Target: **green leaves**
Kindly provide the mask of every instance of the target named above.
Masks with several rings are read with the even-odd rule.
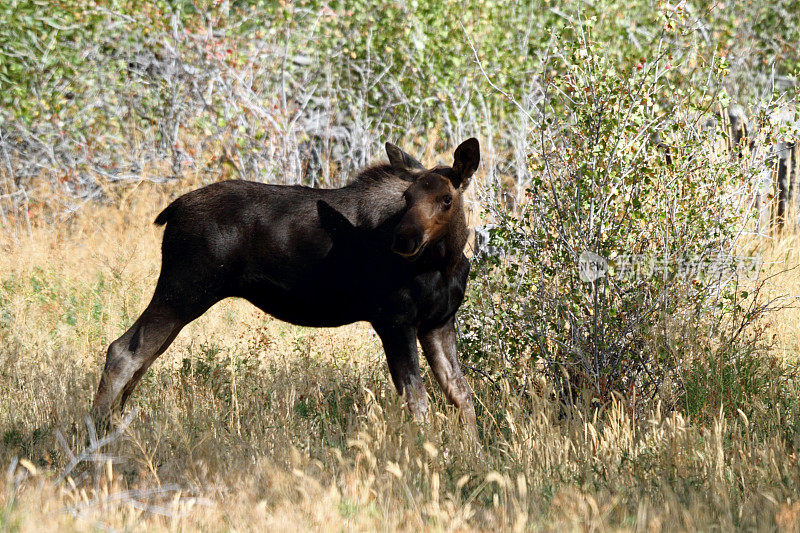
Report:
[[[660,64],[668,56],[678,72],[688,63],[680,63],[667,42],[657,42],[624,58],[634,68],[620,68],[619,48],[610,48],[594,34],[606,31],[601,23],[575,23],[568,32],[573,36],[540,68],[546,97],[531,114],[542,118],[529,142],[531,184],[516,213],[493,207],[492,216],[499,226],[493,230],[491,244],[505,251],[503,255],[480,263],[475,275],[478,287],[462,317],[465,324],[464,348],[478,360],[524,389],[531,384],[533,369],[545,372],[562,398],[570,401],[579,389],[605,404],[615,392],[647,399],[658,392],[674,361],[676,337],[700,335],[680,342],[702,344],[704,349],[713,349],[701,340],[706,329],[716,331],[743,317],[744,307],[716,297],[730,282],[717,273],[739,244],[738,237],[753,215],[725,200],[726,191],[746,191],[752,183],[738,161],[719,148],[723,127],[698,135],[711,110],[728,101],[724,92],[712,94],[693,87],[694,71],[686,69],[686,77],[666,76]],[[608,274],[590,283],[579,280],[579,258],[586,256],[608,261]],[[721,86],[725,67],[702,73]],[[691,109],[693,124],[677,124],[672,117],[685,115]],[[669,148],[671,162],[666,162],[665,147]],[[614,2],[600,4],[613,10]]]

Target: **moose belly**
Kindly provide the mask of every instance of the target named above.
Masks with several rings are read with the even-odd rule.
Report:
[[[417,278],[412,283],[386,288],[368,282],[360,283],[341,283],[335,286],[323,286],[312,284],[287,289],[271,284],[263,284],[237,296],[243,296],[265,312],[279,319],[293,324],[311,327],[335,327],[359,321],[387,321],[413,324],[442,323],[455,313],[463,297],[463,287],[443,277],[438,272]]]
[[[251,302],[265,312],[283,321],[298,325],[310,327],[336,327],[367,319],[367,314],[356,306],[342,298],[311,298],[307,295],[283,294],[277,293],[269,297],[264,297],[260,295],[247,297]]]
[[[283,321],[298,325],[310,327],[335,327],[359,321],[370,320],[370,310],[374,305],[364,292],[364,288],[350,280],[330,280],[326,279],[324,283],[314,278],[301,278],[288,285],[283,278],[280,283],[263,278],[249,284],[235,295],[245,298],[265,312]]]

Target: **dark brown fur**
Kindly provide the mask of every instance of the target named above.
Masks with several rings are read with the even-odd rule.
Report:
[[[95,419],[105,421],[115,405],[122,407],[146,369],[164,352],[182,328],[220,300],[231,296],[245,298],[269,314],[291,323],[319,327],[337,326],[358,321],[369,321],[382,340],[392,379],[416,416],[427,411],[426,395],[420,378],[417,347],[418,339],[435,377],[450,401],[457,405],[474,430],[475,418],[470,389],[463,376],[456,355],[454,316],[463,299],[470,264],[462,252],[468,235],[463,208],[463,193],[480,160],[478,141],[472,138],[456,148],[453,167],[424,168],[417,160],[387,142],[388,163],[364,169],[349,186],[338,189],[314,189],[296,186],[278,186],[242,181],[226,181],[192,191],[176,199],[154,221],[165,228],[162,246],[162,268],[152,300],[130,329],[110,345],[93,408]]]

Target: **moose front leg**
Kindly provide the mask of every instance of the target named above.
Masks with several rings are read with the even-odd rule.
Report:
[[[420,331],[419,338],[425,356],[436,379],[448,400],[460,409],[463,418],[472,433],[477,433],[476,417],[472,397],[472,392],[462,372],[457,358],[455,325],[453,317],[440,327]]]
[[[420,374],[419,360],[415,328],[408,326],[384,326],[374,325],[375,329],[382,341],[392,379],[398,392],[406,401],[415,419],[425,419],[428,409],[426,392]]]

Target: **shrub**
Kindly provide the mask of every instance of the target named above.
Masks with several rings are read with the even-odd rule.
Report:
[[[562,399],[573,401],[578,393],[604,405],[619,393],[633,403],[657,397],[675,402],[688,390],[681,388],[687,369],[712,356],[718,361],[729,360],[740,370],[750,368],[749,377],[760,375],[763,340],[754,325],[768,307],[760,296],[758,256],[751,251],[748,229],[753,223],[752,197],[766,155],[757,153],[746,163],[716,147],[724,143],[725,130],[705,127],[709,117],[729,103],[721,83],[726,63],[717,57],[708,65],[715,90],[700,92],[677,81],[672,69],[683,70],[665,38],[655,52],[627,70],[606,55],[602,44],[593,38],[592,20],[575,27],[576,40],[542,66],[538,104],[525,111],[535,125],[529,139],[532,183],[515,211],[495,202],[488,213],[496,224],[489,241],[504,253],[484,259],[473,271],[473,296],[462,317],[463,344],[472,361],[509,380],[520,390],[530,390],[535,376],[543,371]],[[664,28],[670,30],[674,14],[664,12]],[[764,388],[763,375],[750,388]]]

